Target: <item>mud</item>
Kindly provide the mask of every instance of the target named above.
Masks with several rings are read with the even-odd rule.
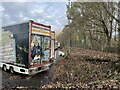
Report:
[[[52,82],[52,77],[53,75],[52,74],[54,65],[52,65],[50,69],[47,71],[42,72],[34,75],[32,76],[25,75],[16,73],[14,74],[9,73],[11,72],[5,72],[1,70],[0,69],[0,73],[2,73],[2,86],[3,90],[7,90],[17,87],[22,87],[20,88],[25,87],[23,88],[27,87],[36,88],[36,89],[46,84],[50,84],[48,83]]]

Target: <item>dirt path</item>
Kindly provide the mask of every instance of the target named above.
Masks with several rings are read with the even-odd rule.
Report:
[[[50,84],[48,83],[52,82],[52,78],[53,74],[52,76],[53,68],[54,65],[52,65],[50,69],[47,71],[42,72],[33,76],[29,76],[16,73],[17,74],[10,74],[9,72],[5,72],[1,70],[0,69],[0,74],[2,71],[2,86],[3,90],[11,90],[13,88],[26,88],[24,87],[29,88],[27,87],[34,89],[32,88],[37,89],[42,86],[46,84]]]

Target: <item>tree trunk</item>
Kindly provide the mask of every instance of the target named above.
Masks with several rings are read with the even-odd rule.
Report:
[[[119,23],[118,33],[119,37],[118,35],[119,42],[118,40],[118,54],[120,54],[120,25]]]
[[[119,21],[118,24],[118,54],[120,54],[120,23]],[[118,7],[118,20],[120,21],[120,2],[119,0]]]
[[[107,37],[107,48],[110,48],[111,46],[111,38],[109,37]]]
[[[82,32],[83,36],[83,43],[82,41],[83,48],[86,48],[86,36],[85,31]]]
[[[90,44],[91,48],[92,50],[94,48],[94,44],[92,38],[92,34],[90,30],[89,29],[90,40],[91,46]]]

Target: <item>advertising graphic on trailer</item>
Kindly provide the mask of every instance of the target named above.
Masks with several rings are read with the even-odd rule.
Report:
[[[31,43],[31,55],[32,61],[37,61],[39,63],[43,63],[40,61],[45,61],[49,60],[50,54],[50,28],[38,25],[34,24],[32,24],[32,31],[31,40],[32,38]]]

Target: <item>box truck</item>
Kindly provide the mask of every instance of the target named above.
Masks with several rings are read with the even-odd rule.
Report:
[[[49,69],[52,62],[55,58],[55,32],[53,31],[51,31],[51,26],[48,26],[43,24],[37,23],[31,20],[29,20],[29,21],[17,24],[6,26],[2,27],[2,44],[0,47],[1,51],[0,58],[0,64],[1,68],[5,71],[9,70],[12,73],[16,72],[24,74],[32,75]]]

